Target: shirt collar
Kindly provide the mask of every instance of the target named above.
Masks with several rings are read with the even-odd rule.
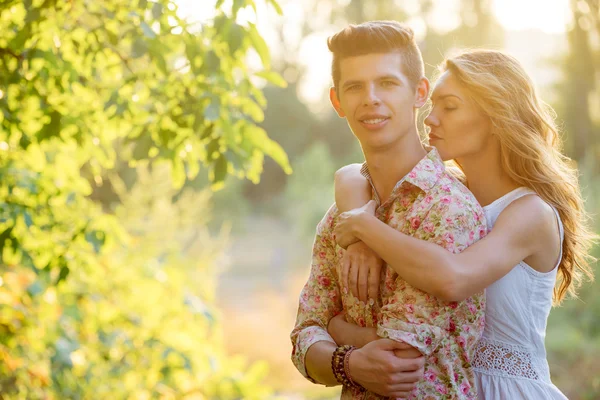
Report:
[[[425,157],[418,162],[415,166],[406,176],[401,179],[398,183],[405,181],[417,187],[426,192],[433,188],[445,171],[445,166],[436,148],[435,147],[431,147]],[[367,163],[364,162],[361,169],[361,174],[366,177],[373,187],[374,187]]]

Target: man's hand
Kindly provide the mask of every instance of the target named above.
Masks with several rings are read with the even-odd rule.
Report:
[[[341,282],[345,290],[349,290],[356,297],[365,303],[369,299],[377,299],[379,295],[380,280],[381,270],[384,263],[382,259],[367,246],[362,242],[358,242],[349,246],[344,253],[342,264],[342,273]]]
[[[349,363],[349,370],[351,379],[368,390],[383,396],[395,398],[407,397],[424,374],[424,357],[415,349],[406,344],[388,339],[381,339],[372,342],[359,349],[355,350],[350,356]],[[412,358],[400,358],[396,354],[404,356],[412,356]]]

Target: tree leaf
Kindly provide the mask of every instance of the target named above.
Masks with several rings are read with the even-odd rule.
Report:
[[[248,33],[252,46],[257,52],[260,58],[262,63],[265,68],[270,68],[270,55],[268,47],[266,43],[258,31],[255,24],[249,23],[249,28]]]
[[[287,82],[278,73],[271,71],[262,71],[255,74],[256,76],[260,77],[277,86],[283,88],[287,87]]]
[[[30,297],[34,297],[44,292],[45,290],[44,286],[42,284],[39,279],[30,284],[27,288],[27,293],[28,293]]]
[[[68,276],[70,272],[70,270],[68,266],[67,265],[63,265],[60,270],[59,275],[57,279],[55,284],[58,285],[60,282],[65,280]]]
[[[25,211],[23,214],[25,225],[26,223],[27,228],[30,228],[33,224],[31,216],[29,212]]]
[[[216,160],[214,164],[212,179],[213,189],[218,188],[222,185],[220,185],[224,180],[227,175],[228,167],[228,162],[224,154],[220,154]]]
[[[172,161],[171,166],[172,164],[171,174],[173,187],[177,189],[182,188],[185,183],[186,179],[185,168],[183,160],[179,157],[175,157]]]
[[[278,0],[268,0],[268,3],[272,5],[275,9],[277,13],[281,16],[283,16],[283,11],[277,1]]]
[[[133,153],[132,155],[134,159],[139,160],[144,159],[148,157],[148,153],[150,149],[154,144],[153,140],[149,134],[145,134],[140,139],[135,142],[134,147]]]
[[[237,24],[232,24],[229,31],[228,40],[229,49],[231,55],[234,55],[240,48],[243,42],[245,32],[244,28]]]
[[[209,104],[204,111],[204,117],[206,121],[215,121],[219,119],[220,115],[220,99],[218,98],[213,98],[211,102]]]
[[[157,20],[162,16],[163,10],[163,5],[157,2],[155,2],[152,7],[152,13],[153,17]]]
[[[132,45],[131,53],[133,58],[139,58],[147,54],[148,47],[146,43],[141,37],[137,37],[134,41]]]
[[[156,38],[156,34],[152,29],[146,22],[142,21],[140,25],[141,25],[142,31],[146,37],[152,39]]]

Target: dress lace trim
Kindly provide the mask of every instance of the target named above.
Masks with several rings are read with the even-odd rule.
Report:
[[[472,364],[475,369],[481,372],[497,375],[511,377],[520,377],[535,380],[543,380],[543,372],[536,365],[536,359],[530,351],[523,347],[486,339],[482,338],[477,344],[475,349],[475,353]]]

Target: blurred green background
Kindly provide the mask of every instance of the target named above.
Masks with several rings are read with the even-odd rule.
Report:
[[[576,161],[597,233],[600,227],[600,84],[600,4],[598,0],[379,0],[144,0],[122,1],[1,0],[0,13],[0,399],[335,399],[340,391],[308,384],[291,365],[289,333],[294,324],[298,295],[308,275],[311,244],[315,226],[333,200],[332,173],[345,163],[361,161],[360,149],[344,122],[336,117],[328,103],[330,57],[325,38],[348,24],[374,19],[395,19],[409,23],[415,30],[430,77],[445,54],[462,47],[502,47],[522,60],[547,102],[554,106],[564,132],[565,152]],[[553,380],[571,399],[600,399],[600,300],[597,283],[584,285],[579,299],[570,299],[552,312],[546,337]]]

